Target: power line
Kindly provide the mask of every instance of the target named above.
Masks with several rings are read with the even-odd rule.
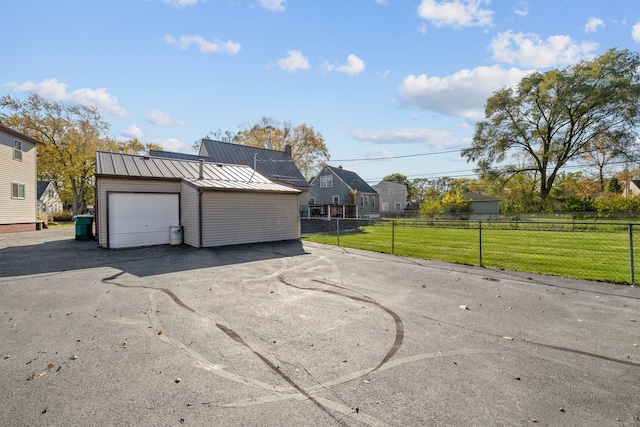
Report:
[[[457,149],[445,150],[436,152],[420,153],[398,156],[374,157],[365,158],[347,159],[331,159],[331,162],[343,162],[362,161],[385,160],[390,160],[404,158],[417,157],[434,155],[441,154],[452,153],[461,151],[464,148],[459,148]]]

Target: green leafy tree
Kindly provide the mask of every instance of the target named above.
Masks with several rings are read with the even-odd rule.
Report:
[[[563,212],[592,212],[596,210],[595,204],[593,199],[584,197],[584,198],[573,196],[566,199],[561,208]]]
[[[458,214],[467,213],[471,212],[471,201],[467,199],[463,196],[461,188],[458,187],[447,192],[442,198],[442,204],[444,207],[446,213],[453,214]]]
[[[292,159],[306,178],[318,172],[326,163],[329,159],[329,154],[322,135],[306,124],[302,124],[294,127],[290,121],[279,122],[269,117],[262,117],[256,124],[247,123],[235,136],[233,142],[239,144],[276,150],[284,151],[286,144],[290,145],[292,150]]]
[[[426,198],[420,206],[420,217],[426,218],[433,219],[445,213],[445,208],[442,203],[439,197],[430,197]]]
[[[595,59],[583,61],[573,66],[560,70],[551,70],[544,73],[535,72],[522,79],[516,89],[504,88],[494,93],[487,101],[484,120],[477,123],[472,146],[461,151],[462,156],[476,163],[479,174],[490,173],[511,176],[534,171],[538,180],[537,191],[542,200],[546,200],[561,169],[593,148],[593,141],[604,140],[611,147],[630,149],[634,144],[640,116],[640,54],[626,50],[612,49]],[[520,164],[508,160],[512,158],[521,159]]]
[[[622,193],[622,188],[617,178],[618,177],[613,176],[607,183],[605,190],[606,193],[612,193],[617,194]]]

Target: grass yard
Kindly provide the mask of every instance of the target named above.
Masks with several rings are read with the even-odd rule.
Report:
[[[490,268],[555,275],[573,278],[621,283],[630,283],[630,278],[629,231],[619,226],[599,231],[565,231],[500,229],[482,226],[482,266]],[[367,225],[354,232],[342,232],[339,237],[341,246],[387,253],[425,259],[434,259],[469,265],[480,265],[479,230],[476,223],[469,223],[472,228],[439,226],[411,226],[401,222],[392,227],[391,222],[383,222],[372,225]],[[305,240],[333,245],[337,244],[337,234],[304,235]],[[634,252],[638,252],[640,248],[634,241]],[[640,232],[635,240],[640,240]]]

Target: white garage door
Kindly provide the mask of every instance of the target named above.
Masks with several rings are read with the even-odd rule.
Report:
[[[123,193],[110,193],[108,198],[109,248],[121,248],[168,244],[170,241],[170,227],[179,225],[179,198],[177,194]]]

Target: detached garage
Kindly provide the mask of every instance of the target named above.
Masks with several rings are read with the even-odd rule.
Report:
[[[99,246],[105,248],[121,248],[168,244],[170,240],[170,228],[179,225],[183,227],[184,243],[196,247],[206,247],[297,239],[301,238],[298,214],[298,197],[300,190],[274,183],[247,166],[219,164],[184,160],[128,155],[118,153],[98,152],[96,167],[96,232]]]

